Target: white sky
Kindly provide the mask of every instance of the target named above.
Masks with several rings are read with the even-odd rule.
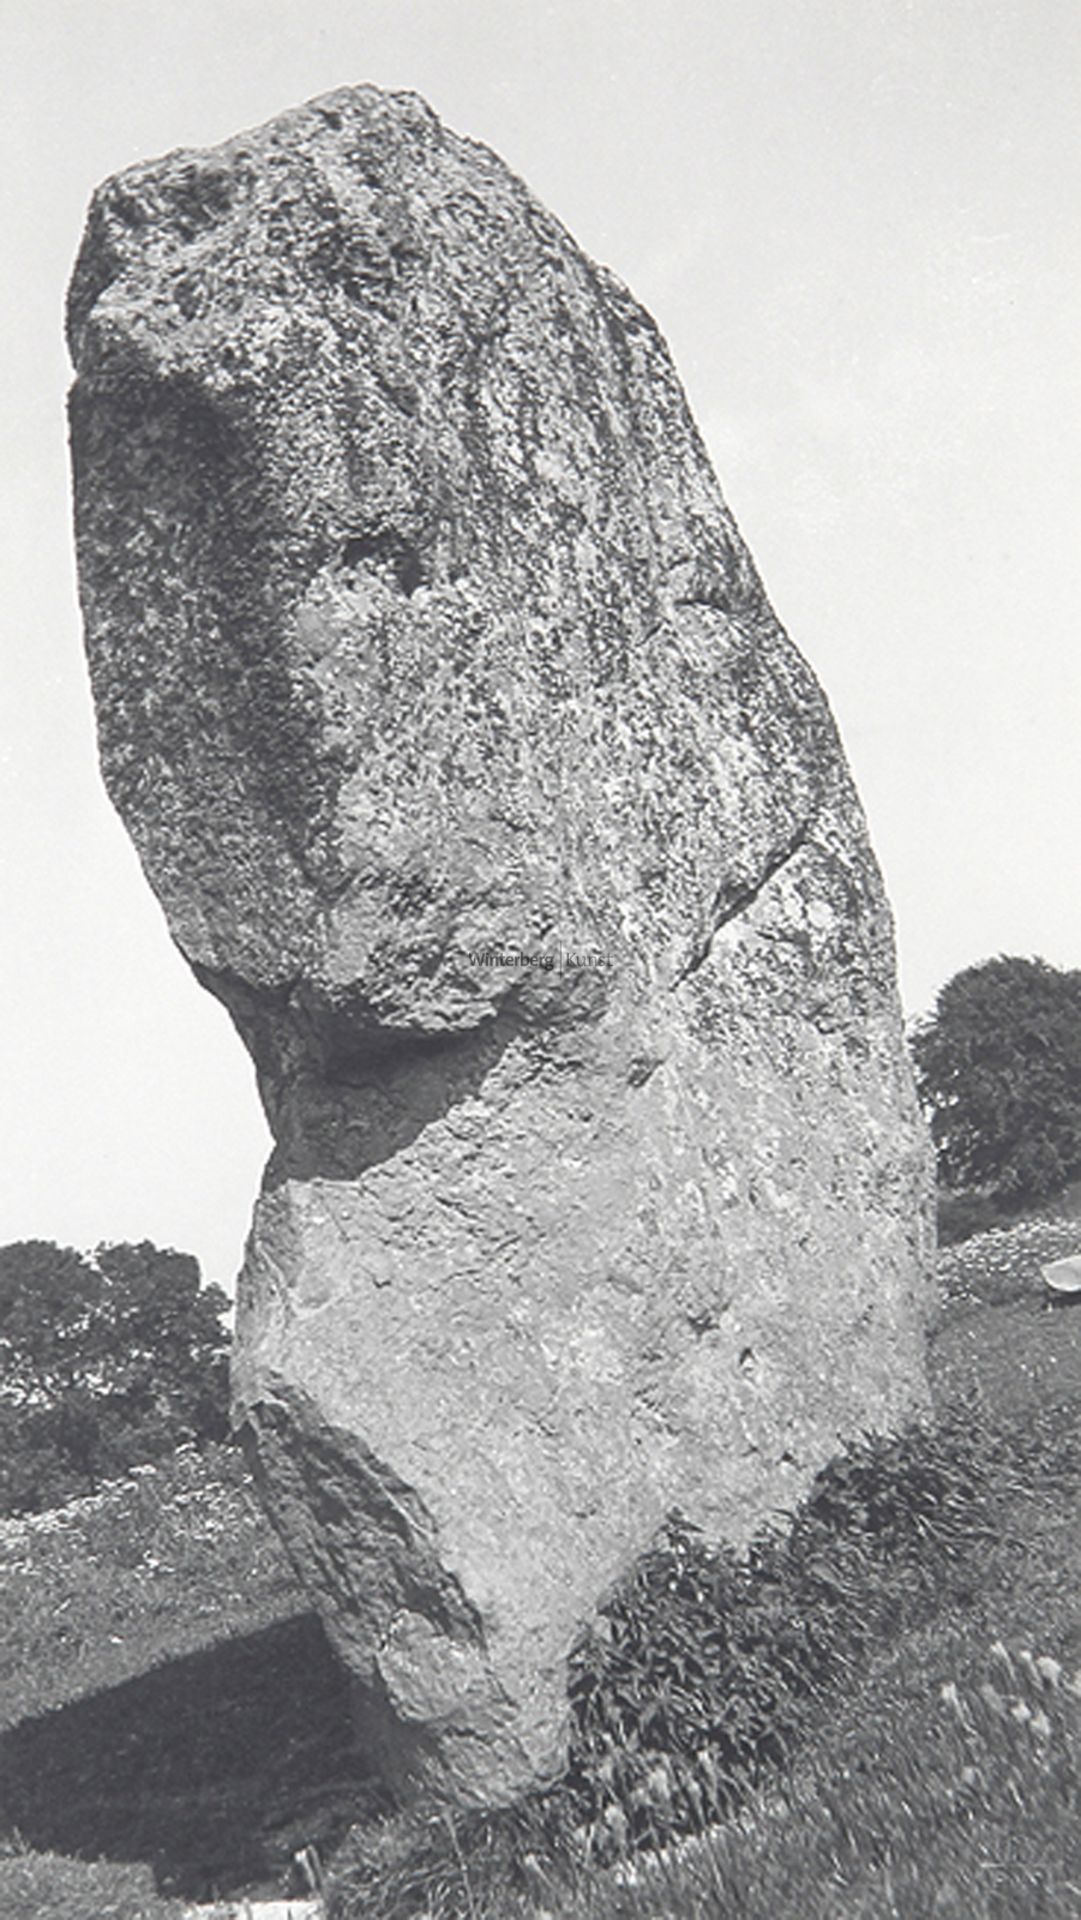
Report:
[[[113,170],[178,145],[210,144],[325,89],[362,80],[419,90],[452,127],[495,146],[594,256],[613,266],[666,332],[723,484],[783,621],[821,678],[840,722],[897,916],[906,1008],[918,1012],[957,968],[1002,951],[1081,967],[1081,754],[1078,318],[1081,6],[1068,0],[376,0],[0,0],[3,312],[2,723],[0,730],[0,1242],[33,1234],[75,1244],[144,1236],[199,1253],[208,1277],[232,1281],[267,1143],[249,1063],[223,1012],[190,981],[98,780],[74,589],[63,412],[62,299],[90,190]]]

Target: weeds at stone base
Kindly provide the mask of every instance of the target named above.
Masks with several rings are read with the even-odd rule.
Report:
[[[651,1879],[668,1871],[662,1849],[738,1819],[756,1792],[793,1780],[810,1733],[820,1728],[843,1682],[852,1687],[872,1656],[971,1596],[995,1536],[993,1485],[1015,1485],[1008,1447],[963,1410],[889,1440],[869,1435],[820,1473],[786,1533],[764,1530],[745,1557],[710,1547],[678,1518],[611,1603],[598,1630],[579,1646],[571,1671],[574,1724],[569,1767],[558,1791],[495,1814],[392,1822],[355,1835],[339,1857],[331,1888],[331,1920],[403,1920],[411,1914],[470,1920],[528,1912],[621,1914],[635,1912],[643,1891],[613,1883],[610,1870],[654,1860]],[[724,1883],[723,1839],[713,1837],[703,1853],[704,1869],[721,1881],[703,1893],[702,1913],[743,1913]],[[661,1905],[643,1911],[694,1913],[694,1907]]]
[[[861,1705],[881,1718],[869,1723],[863,1740],[829,1738],[767,1797],[668,1860],[634,1862],[619,1883],[585,1885],[559,1909],[560,1920],[773,1920],[796,1913],[810,1920],[1067,1920],[1081,1912],[1081,1696],[1055,1660],[985,1642],[967,1677],[935,1687],[930,1676],[942,1660],[942,1640],[931,1636],[866,1689]]]

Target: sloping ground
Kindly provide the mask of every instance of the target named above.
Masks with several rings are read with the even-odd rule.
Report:
[[[302,1616],[165,1664],[138,1678],[23,1722],[0,1737],[0,1779],[6,1823],[35,1851],[151,1864],[159,1889],[201,1899],[269,1882],[285,1888],[293,1855],[307,1845],[329,1852],[370,1797],[362,1754],[355,1743],[346,1681],[315,1618]]]
[[[162,1469],[142,1469],[93,1496],[52,1512],[0,1523],[0,1827],[37,1853],[152,1864],[157,1887],[199,1897],[269,1881],[284,1886],[293,1851],[310,1842],[329,1849],[366,1799],[365,1771],[353,1737],[345,1679],[256,1500],[239,1454],[222,1449],[211,1454],[181,1453]],[[50,1911],[45,1884],[59,1877],[61,1901],[75,1898],[61,1869],[35,1869],[32,1857],[0,1862],[0,1920],[19,1909]],[[153,1911],[153,1895],[117,1880],[116,1913]],[[101,1874],[84,1889],[88,1920],[109,1912]]]
[[[218,1449],[206,1453],[180,1452],[164,1467],[140,1469],[98,1494],[53,1511],[0,1523],[0,1728],[133,1678],[165,1663],[296,1616],[308,1610],[291,1567],[257,1502],[241,1458],[234,1450]]]
[[[1054,1305],[1041,1278],[1042,1265],[1081,1251],[1081,1221],[1025,1221],[1014,1227],[986,1232],[940,1255],[939,1270],[944,1302],[942,1317],[930,1345],[929,1363],[934,1394],[939,1407],[959,1399],[972,1400],[995,1417],[1007,1418],[1034,1407],[1051,1407],[1081,1393],[1081,1300]]]
[[[941,1613],[917,1633],[905,1635],[847,1692],[789,1778],[728,1831],[673,1862],[642,1869],[636,1887],[591,1887],[564,1907],[563,1920],[786,1920],[1079,1920],[1081,1901],[1081,1307],[1049,1307],[1039,1270],[1046,1261],[1081,1251],[1081,1221],[1032,1221],[980,1235],[939,1257],[945,1307],[928,1356],[939,1411],[962,1399],[1011,1438],[997,1490],[997,1524],[977,1581],[944,1595]]]
[[[977,1583],[945,1594],[938,1615],[917,1633],[904,1635],[853,1683],[792,1771],[729,1826],[659,1862],[636,1864],[632,1886],[594,1881],[559,1905],[560,1920],[876,1920],[1079,1920],[1081,1902],[1081,1398],[1047,1410],[1036,1404],[1014,1417],[1021,1457],[1027,1450],[1035,1468],[1000,1488],[996,1531]],[[972,1323],[966,1327],[961,1372],[989,1395],[1014,1374],[1030,1384],[1046,1375],[1030,1369],[1009,1308],[982,1309],[991,1343],[981,1360]],[[995,1324],[1002,1314],[1015,1329],[1012,1360]],[[939,1382],[948,1381],[952,1353],[940,1357]],[[1074,1327],[1058,1326],[1056,1337],[1075,1345]],[[497,1909],[476,1908],[477,1920],[493,1920]]]
[[[1075,1484],[1055,1497],[1019,1500],[1005,1519],[1006,1533],[986,1583],[967,1609],[956,1597],[924,1631],[904,1638],[855,1685],[794,1772],[726,1827],[662,1861],[636,1865],[634,1886],[594,1881],[558,1904],[559,1920],[1077,1920],[1081,1913],[1081,1699],[1077,1680],[1053,1682],[1052,1648],[1081,1658],[1081,1552]],[[513,1909],[476,1906],[476,1920],[508,1920]]]

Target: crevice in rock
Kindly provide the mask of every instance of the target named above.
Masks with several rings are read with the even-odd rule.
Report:
[[[754,904],[768,885],[803,849],[810,837],[810,823],[804,821],[764,868],[758,879],[751,885],[733,891],[724,882],[715,897],[708,930],[695,944],[689,958],[672,980],[670,990],[674,991],[690,976],[699,970],[708,958],[715,938],[722,928]]]
[[[303,995],[294,983],[259,989],[225,971],[196,966],[197,979],[224,1004],[256,1066],[262,1102],[275,1144],[263,1181],[267,1190],[293,1179],[353,1180],[406,1150],[427,1128],[479,1092],[510,1046],[525,1037],[528,1028],[512,998],[461,1031],[420,1031],[362,1022]]]

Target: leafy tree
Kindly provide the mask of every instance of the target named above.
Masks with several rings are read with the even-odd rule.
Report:
[[[173,1451],[182,1442],[223,1438],[228,1421],[227,1334],[222,1318],[230,1303],[219,1287],[202,1285],[195,1258],[147,1243],[100,1246],[91,1257],[38,1239],[0,1247],[0,1512],[34,1510],[94,1489],[102,1479]]]
[[[929,1114],[942,1184],[953,1189],[976,1188],[1014,1207],[1053,1195],[1081,1173],[1081,971],[1060,971],[1042,960],[1002,956],[961,971],[940,991],[933,1013],[915,1029],[912,1042],[918,1087]]]

